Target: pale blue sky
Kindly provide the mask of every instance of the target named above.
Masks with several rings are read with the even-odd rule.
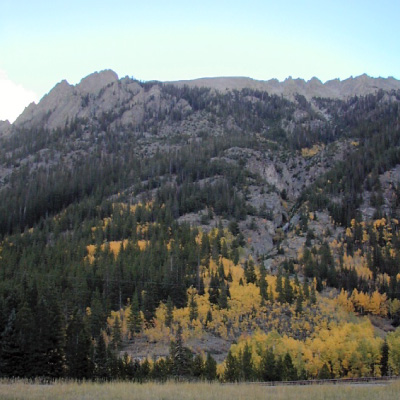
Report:
[[[0,84],[1,79],[40,98],[63,78],[73,84],[94,71],[111,68],[121,77],[127,75],[143,80],[168,80],[187,79],[211,76],[246,76],[264,80],[275,78],[282,80],[289,76],[307,79],[316,76],[323,81],[335,78],[343,79],[365,73],[376,76],[400,78],[400,1],[340,0],[331,1],[299,0],[195,1],[150,1],[56,0],[18,1],[0,0]],[[2,99],[13,90],[0,85],[0,119],[5,118],[1,113],[1,106],[10,102]]]

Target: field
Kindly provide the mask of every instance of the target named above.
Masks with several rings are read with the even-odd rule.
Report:
[[[329,400],[344,399],[348,400],[357,399],[370,400],[368,399],[391,400],[398,398],[400,391],[400,381],[376,384],[341,385],[287,386],[266,387],[254,384],[247,384],[227,385],[200,383],[170,383],[162,384],[148,383],[144,384],[124,383],[109,383],[105,384],[93,383],[74,383],[60,382],[52,385],[30,384],[23,382],[11,382],[2,381],[0,385],[0,400],[62,400],[110,400],[202,400],[207,399],[211,400],[258,399],[285,399],[307,400],[320,399]]]

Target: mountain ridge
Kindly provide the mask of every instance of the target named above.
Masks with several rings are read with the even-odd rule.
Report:
[[[384,78],[374,78],[362,73],[362,75],[341,80],[337,79],[328,80],[324,83],[316,77],[307,80],[289,77],[282,81],[276,79],[264,80],[258,80],[247,77],[206,77],[189,80],[167,81],[148,81],[164,85],[174,85],[178,87],[184,87],[211,88],[220,92],[247,89],[266,91],[270,95],[277,95],[293,100],[296,95],[301,95],[310,100],[315,97],[338,99],[343,100],[353,96],[364,96],[381,90],[388,91],[400,89],[400,81],[392,77]],[[88,100],[88,96],[96,97],[108,87],[115,85],[120,88],[114,88],[112,92],[118,90],[123,95],[118,98],[116,102],[129,102],[128,98],[132,90],[128,86],[138,85],[138,81],[126,77],[120,78],[113,70],[108,69],[92,73],[85,77],[76,85],[71,85],[65,79],[58,83],[37,103],[30,103],[13,124],[0,123],[0,135],[7,135],[11,133],[13,127],[23,127],[30,123],[35,124],[47,118],[51,113],[50,122],[46,125],[50,129],[60,128],[65,124],[66,120],[78,115],[85,118],[90,117],[92,113],[87,111],[83,112],[82,107]],[[108,100],[103,101],[103,107],[105,111],[110,111],[116,105],[109,92]],[[139,90],[137,86],[132,92]]]
[[[328,80],[324,83],[316,77],[313,77],[309,80],[289,77],[280,82],[278,79],[262,80],[258,80],[247,77],[208,77],[189,80],[170,81],[169,83],[180,85],[212,87],[218,89],[238,89],[249,88],[253,89],[264,90],[270,94],[281,94],[285,96],[290,96],[296,93],[304,95],[308,99],[316,96],[320,97],[339,98],[343,99],[350,96],[368,94],[380,89],[385,90],[400,89],[400,81],[392,77],[385,78],[377,77],[379,78],[370,77],[366,73],[358,76],[345,79],[334,79]]]
[[[270,94],[282,95],[286,97],[292,98],[294,94],[299,94],[303,95],[309,100],[313,97],[322,97],[343,99],[357,95],[364,95],[375,92],[379,90],[395,90],[400,89],[400,82],[393,77],[383,78],[374,78],[362,73],[362,75],[354,77],[350,77],[344,80],[336,79],[329,80],[324,83],[315,76],[308,81],[301,78],[295,78],[289,77],[282,81],[276,79],[264,80],[257,80],[246,77],[227,77],[205,78],[169,82],[178,85],[187,85],[191,87],[212,87],[219,90],[227,90],[249,88],[266,91]]]

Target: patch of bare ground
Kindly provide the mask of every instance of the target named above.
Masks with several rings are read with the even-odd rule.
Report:
[[[387,333],[395,330],[395,329],[392,324],[391,326],[391,321],[385,318],[373,315],[369,315],[368,317],[375,329],[376,334],[381,337],[385,338]]]
[[[157,359],[161,357],[165,357],[169,355],[170,343],[165,340],[163,341],[151,342],[144,336],[140,337],[137,337],[133,340],[128,342],[121,352],[121,357],[126,351],[132,358],[142,360],[146,358],[151,359]],[[184,344],[195,353],[205,355],[209,352],[219,364],[223,362],[226,357],[232,342],[210,334],[205,334],[200,338],[190,338]]]

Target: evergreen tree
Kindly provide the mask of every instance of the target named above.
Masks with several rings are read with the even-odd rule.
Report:
[[[387,342],[386,339],[385,340],[381,347],[381,359],[380,363],[381,369],[381,375],[384,376],[388,376],[389,372],[389,347]]]
[[[218,291],[219,284],[218,279],[216,275],[212,274],[210,282],[209,291],[209,302],[212,304],[218,304],[219,293],[219,289]]]
[[[239,262],[239,249],[237,247],[233,247],[231,251],[231,258],[234,264],[237,265]]]
[[[205,263],[208,264],[210,257],[210,244],[209,239],[207,234],[203,234],[202,236],[201,247],[201,256]]]
[[[301,291],[300,284],[297,273],[296,273],[294,277],[294,291],[293,289],[294,297],[296,297]]]
[[[192,288],[189,299],[189,319],[192,323],[192,321],[197,319],[198,315],[198,308],[197,303],[195,297],[195,292]]]
[[[332,378],[328,367],[326,363],[324,363],[323,367],[321,369],[318,374],[318,379],[323,379],[323,380]]]
[[[239,225],[237,221],[236,220],[232,220],[229,224],[229,226],[228,227],[232,234],[232,235],[237,236],[240,232]]]
[[[287,381],[292,381],[297,380],[297,373],[292,361],[292,359],[289,353],[287,352],[284,357],[283,360],[282,380]]]
[[[221,249],[221,253],[222,257],[227,258],[228,258],[229,254],[228,256],[228,248],[226,242],[226,240],[223,240],[222,243]]]
[[[35,325],[34,317],[32,311],[32,310],[25,300],[17,313],[16,318],[15,324],[17,332],[17,338],[19,345],[25,353],[29,353],[32,349],[34,337]]]
[[[201,276],[199,282],[198,295],[201,296],[205,294],[205,288],[204,281],[202,277]]]
[[[34,377],[35,366],[32,363],[32,353],[34,350],[36,343],[35,337],[36,327],[34,316],[31,308],[25,300],[21,307],[18,311],[16,315],[15,325],[16,331],[14,340],[22,353],[25,354],[24,361],[19,367],[20,373],[19,371],[20,376],[29,377]],[[14,358],[18,358],[17,353]]]
[[[191,354],[189,350],[185,347],[183,343],[182,332],[182,328],[179,323],[175,338],[175,341],[172,341],[170,347],[170,355],[172,362],[173,366],[172,371],[175,377],[187,376],[190,372],[192,359],[191,361]]]
[[[238,361],[229,349],[229,351],[227,357],[225,361],[226,365],[225,364],[224,380],[228,382],[235,382],[239,380],[239,371],[240,373],[239,365]]]
[[[0,370],[1,376],[8,377],[24,377],[24,353],[17,342],[16,317],[15,309],[12,309],[5,328],[1,335]]]
[[[268,300],[272,303],[274,303],[274,296],[272,288],[273,287],[269,287],[269,289]]]
[[[106,321],[107,313],[106,315],[105,309],[98,290],[96,290],[93,294],[90,307],[90,315],[89,319],[90,323],[90,332],[93,339],[99,336],[101,329],[103,329],[105,325]]]
[[[335,267],[334,264],[330,264],[328,267],[327,276],[327,285],[333,287],[338,287],[338,279],[337,275],[338,275]]]
[[[210,382],[216,379],[217,375],[217,364],[215,360],[211,355],[210,353],[207,353],[207,356],[205,364],[204,373],[205,378]]]
[[[308,282],[306,278],[304,278],[303,289],[303,295],[305,300],[308,300],[310,295],[310,292]]]
[[[221,282],[221,283],[219,295],[218,300],[218,305],[220,309],[227,309],[228,307],[228,289],[224,281]]]
[[[154,312],[156,308],[157,299],[157,288],[155,284],[151,283],[146,285],[146,290],[143,291],[142,300],[142,310],[144,317],[145,321],[150,322],[154,316]],[[181,301],[180,290],[178,289],[175,293],[176,301]]]
[[[260,373],[259,373],[261,380],[266,381],[273,381],[277,380],[276,375],[276,367],[275,356],[273,352],[272,348],[268,348],[264,354],[263,354],[260,365]]]
[[[210,308],[207,312],[205,324],[206,326],[213,320],[212,313],[211,309]]]
[[[316,304],[317,300],[316,297],[316,293],[314,284],[312,284],[311,287],[310,300],[310,304]]]
[[[122,361],[118,356],[116,351],[110,346],[108,346],[107,349],[107,367],[110,375],[110,379],[112,380],[116,380],[121,378],[122,363],[120,362]]]
[[[219,281],[225,280],[226,277],[225,276],[224,267],[222,262],[220,259],[218,266],[218,270],[217,272]]]
[[[102,334],[100,334],[97,340],[97,344],[95,349],[94,358],[94,376],[97,380],[104,381],[109,379],[110,377],[107,348]]]
[[[197,354],[194,358],[191,372],[192,376],[196,378],[197,379],[202,379],[204,375],[205,369],[205,367],[203,359],[201,355],[199,354]]]
[[[277,381],[281,381],[283,380],[284,370],[285,369],[283,359],[283,358],[279,356],[276,358],[275,371],[275,380]]]
[[[286,300],[283,286],[282,277],[281,271],[278,271],[278,273],[276,283],[276,290],[278,297],[278,302],[282,304]]]
[[[246,342],[243,352],[241,356],[241,364],[240,362],[241,371],[240,376],[241,374],[241,379],[247,382],[252,381],[254,378],[254,371],[253,367],[252,358],[251,347]]]
[[[247,283],[256,283],[257,279],[257,277],[255,271],[254,261],[251,258],[250,260],[245,262],[244,266],[244,270],[245,276]]]
[[[163,358],[161,358],[156,361],[154,361],[153,366],[151,373],[151,378],[158,381],[165,382],[167,379],[169,374],[168,365],[167,361]]]
[[[218,262],[220,254],[221,248],[218,235],[216,235],[212,240],[211,252],[212,258],[215,262]]]
[[[293,302],[294,295],[293,294],[293,289],[291,285],[289,276],[286,274],[284,282],[284,290],[283,288],[284,293],[285,301],[290,304],[294,303]]]
[[[264,304],[264,302],[268,300],[268,284],[266,280],[266,273],[265,268],[261,267],[260,270],[260,278],[259,283],[260,295],[262,300],[262,304]]]
[[[172,300],[170,296],[169,295],[167,300],[166,307],[165,324],[167,327],[171,327],[173,322],[173,305]]]
[[[130,308],[130,313],[128,319],[128,326],[129,332],[133,335],[141,332],[142,326],[143,321],[140,313],[139,302],[137,292],[135,291],[132,297]]]
[[[33,362],[36,370],[36,375],[55,378],[61,377],[64,373],[64,341],[65,335],[61,312],[56,294],[51,291],[43,294],[39,300],[37,314],[37,325],[38,329],[36,341],[36,345],[34,351],[34,358]]]
[[[296,306],[295,311],[297,316],[303,312],[303,297],[301,292],[300,292],[297,297],[296,300]]]
[[[65,355],[67,371],[68,376],[74,379],[88,379],[91,375],[91,340],[83,321],[82,317],[77,310],[75,310],[67,326],[66,333],[66,340]]]
[[[121,323],[118,315],[116,315],[112,329],[112,339],[111,344],[113,348],[113,349],[118,350],[120,347],[122,343],[122,336]]]
[[[148,380],[150,376],[151,368],[149,360],[146,358],[140,365],[138,376],[139,378],[139,382],[144,382]]]

